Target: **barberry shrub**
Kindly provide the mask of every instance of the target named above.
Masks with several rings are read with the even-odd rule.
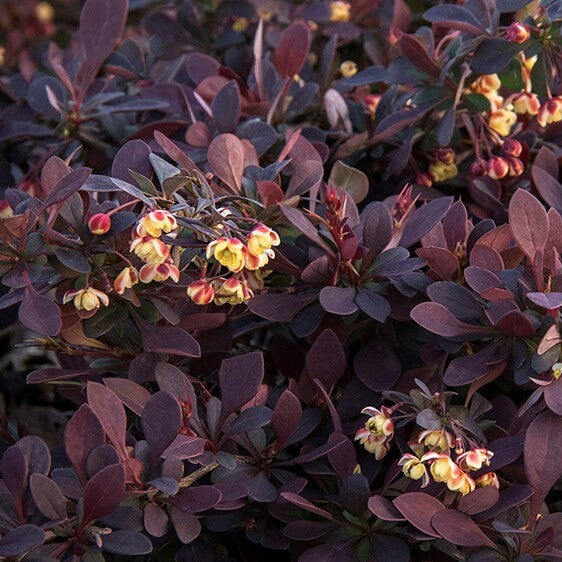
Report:
[[[562,130],[562,4],[557,0],[471,0],[441,3],[398,0],[235,2],[112,0],[4,1],[0,7],[0,141],[0,266],[2,327],[18,327],[20,345],[47,351],[41,364],[25,373],[28,397],[40,396],[63,421],[59,442],[47,442],[29,430],[33,424],[8,408],[0,429],[0,558],[27,560],[262,560],[405,562],[409,560],[536,561],[562,559],[562,522],[559,496],[562,467],[562,367],[560,325],[562,301],[562,186],[559,179]]]

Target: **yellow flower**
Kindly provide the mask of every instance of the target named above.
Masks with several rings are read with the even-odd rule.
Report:
[[[422,479],[422,488],[427,486],[429,483],[429,476],[426,468],[419,458],[411,454],[407,453],[400,458],[398,465],[402,466],[404,475],[414,480]]]
[[[52,6],[49,2],[39,2],[35,8],[35,12],[38,19],[41,23],[49,23],[53,21],[55,14],[54,10]]]
[[[445,181],[454,177],[457,175],[458,171],[457,167],[455,163],[446,164],[441,161],[436,161],[430,165],[428,170],[430,175],[435,182]]]
[[[459,473],[451,477],[446,483],[449,490],[453,491],[457,491],[464,495],[474,490],[476,486],[475,482],[469,475],[462,471],[459,471]]]
[[[277,233],[268,227],[262,224],[258,224],[250,233],[247,240],[247,247],[249,252],[257,256],[269,250],[274,246],[278,246],[280,243],[280,239]]]
[[[444,429],[439,430],[426,430],[421,432],[418,437],[418,442],[423,442],[425,446],[429,447],[432,450],[441,453],[447,451],[454,446],[455,441],[453,435]]]
[[[248,29],[249,23],[248,19],[244,17],[240,17],[236,18],[232,26],[232,30],[242,32]]]
[[[164,233],[168,233],[177,228],[177,222],[173,214],[168,211],[162,210],[156,210],[150,212],[141,218],[136,228],[137,235],[141,237],[148,236],[159,238]]]
[[[472,471],[479,470],[483,466],[487,466],[490,464],[490,460],[493,456],[493,452],[483,448],[476,448],[468,451],[460,455],[457,459],[457,461],[462,468],[467,471],[474,470]]]
[[[525,114],[536,115],[539,111],[540,107],[540,103],[538,98],[536,94],[532,93],[525,92],[521,92],[515,95],[511,100],[515,113],[520,114]]]
[[[549,124],[557,122],[562,121],[562,96],[557,96],[546,101],[541,107],[538,113],[537,120],[539,124],[543,127]]]
[[[354,76],[357,72],[358,70],[357,65],[355,62],[349,60],[343,61],[340,66],[340,72],[343,77],[350,77]]]
[[[330,2],[330,8],[331,12],[330,16],[330,20],[334,22],[348,22],[350,19],[351,3],[344,1],[337,0]]]
[[[499,109],[493,112],[492,112],[489,118],[489,127],[502,136],[506,136],[509,135],[511,128],[517,121],[517,116],[515,112],[507,109]]]
[[[460,469],[447,454],[440,454],[433,452],[425,454],[420,460],[424,462],[428,460],[432,461],[430,468],[430,471],[433,477],[436,482],[446,482],[450,479],[458,476]]]
[[[101,305],[108,306],[109,302],[108,296],[103,292],[90,287],[85,289],[67,291],[63,297],[63,303],[65,304],[72,301],[76,309],[90,311],[101,307]]]
[[[114,287],[115,291],[119,294],[123,294],[127,288],[131,288],[138,283],[138,272],[136,268],[132,267],[125,267],[119,274],[116,278],[114,282]]]
[[[207,244],[206,255],[208,259],[212,256],[222,265],[226,267],[231,271],[235,273],[241,271],[245,265],[244,254],[244,246],[240,239],[221,237]]]
[[[245,268],[251,271],[255,271],[260,269],[264,267],[269,262],[269,258],[267,253],[265,252],[257,256],[251,253],[244,247],[244,258]]]
[[[481,487],[494,486],[499,489],[500,486],[498,478],[495,472],[490,472],[484,474],[476,479],[475,483],[477,487]]]
[[[228,304],[235,305],[243,303],[247,295],[241,282],[233,277],[227,279],[221,278],[213,281],[213,286],[215,293],[214,303],[218,305]]]
[[[153,238],[148,236],[134,238],[131,244],[130,250],[134,252],[140,259],[148,263],[162,263],[170,256],[170,246],[166,244],[158,238]]]
[[[141,269],[139,273],[139,278],[142,283],[150,283],[151,281],[162,282],[169,278],[178,283],[180,274],[178,268],[173,263],[167,262],[162,263],[146,263]]]
[[[497,74],[490,74],[481,76],[475,81],[471,84],[471,88],[474,92],[482,94],[488,94],[493,92],[497,92],[501,86],[501,81]]]

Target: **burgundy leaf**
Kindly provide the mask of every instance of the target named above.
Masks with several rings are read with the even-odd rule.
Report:
[[[499,492],[497,488],[493,486],[487,486],[482,488],[477,488],[460,499],[458,505],[458,510],[470,515],[478,513],[490,508],[497,503],[499,496]]]
[[[103,550],[113,554],[129,556],[137,556],[149,554],[152,550],[152,543],[147,537],[140,532],[132,530],[114,530],[103,538]]]
[[[82,529],[90,522],[110,514],[118,507],[125,496],[125,469],[123,465],[119,464],[115,464],[106,467],[89,480],[84,489],[83,508],[81,523],[80,525]]]
[[[431,524],[436,531],[446,540],[456,545],[469,547],[484,546],[495,548],[495,544],[482,532],[476,523],[466,514],[453,509],[443,509],[434,515],[431,520]]]
[[[392,237],[393,225],[392,218],[388,209],[382,202],[376,202],[368,204],[361,214],[361,223],[363,227],[363,243],[369,248],[371,255],[376,256],[387,246]]]
[[[23,525],[12,530],[0,539],[0,556],[9,558],[18,557],[41,546],[45,540],[45,534],[43,530],[34,525]]]
[[[234,135],[229,133],[224,133],[214,138],[208,148],[207,157],[213,172],[235,192],[240,192],[242,188],[242,177],[244,172],[245,162],[245,153],[244,146],[241,140]]]
[[[446,371],[443,379],[446,384],[452,386],[460,386],[471,383],[485,376],[497,364],[507,358],[508,354],[507,350],[502,350],[493,345],[489,345],[477,352],[470,355],[459,357],[452,361]]]
[[[534,259],[537,251],[544,251],[548,236],[548,218],[547,213],[542,204],[530,193],[521,188],[516,190],[511,199],[509,205],[509,224],[512,234],[518,245],[527,256],[532,263]]]
[[[43,474],[35,473],[30,476],[30,488],[33,499],[39,511],[48,519],[57,521],[66,519],[66,500],[59,486],[52,480]]]
[[[263,318],[276,322],[290,322],[297,313],[306,306],[317,299],[317,293],[312,293],[299,295],[283,293],[275,294],[271,293],[258,295],[248,302],[248,306],[253,313]]]
[[[291,78],[300,71],[306,60],[309,52],[311,39],[309,26],[304,21],[293,21],[282,33],[273,58],[278,71],[285,78]]]
[[[105,385],[113,391],[120,400],[136,414],[140,416],[145,405],[151,396],[150,392],[145,388],[139,384],[134,382],[129,379],[119,378],[104,378],[103,381]]]
[[[39,473],[44,475],[48,475],[51,467],[51,455],[48,447],[42,439],[36,436],[29,435],[20,439],[15,445],[23,452],[28,468],[28,474]]]
[[[45,199],[41,207],[40,212],[57,203],[60,203],[66,200],[79,190],[90,176],[92,171],[90,168],[80,168],[69,173],[59,180]],[[91,3],[95,3],[95,0],[90,0]]]
[[[380,391],[388,389],[394,386],[400,375],[401,371],[401,366],[400,361],[390,346],[382,339],[377,338],[373,340],[365,346],[361,348],[354,361],[354,369],[359,379],[370,389],[376,391]]]
[[[412,525],[420,530],[427,535],[434,537],[439,537],[439,535],[434,529],[430,523],[435,514],[446,509],[444,505],[437,499],[425,493],[417,492],[404,493],[393,500],[393,504],[398,510]]]
[[[188,544],[195,540],[199,535],[201,531],[201,525],[198,519],[193,514],[180,511],[180,510],[172,506],[169,511],[170,517],[176,531],[179,540],[184,544]]]
[[[193,336],[183,329],[178,327],[164,326],[159,326],[153,325],[145,321],[139,316],[135,316],[136,322],[141,334],[145,351],[163,353],[168,353],[180,356],[191,357],[200,357],[201,351],[199,344]]]
[[[286,440],[298,426],[300,422],[302,414],[302,409],[299,399],[288,389],[282,393],[277,402],[273,411],[271,422],[277,438],[277,448],[282,448]]]
[[[334,314],[345,316],[350,315],[357,312],[358,308],[355,302],[356,291],[354,287],[343,287],[329,286],[323,288],[320,292],[319,297],[320,303],[325,310]]]
[[[451,204],[452,198],[448,197],[441,197],[422,206],[410,214],[406,221],[400,240],[400,246],[405,247],[409,247],[418,241],[430,231],[444,216]]]
[[[368,509],[379,518],[386,521],[406,521],[406,519],[397,509],[392,502],[381,496],[372,496],[368,501]]]
[[[557,379],[552,381],[552,383],[544,387],[544,399],[546,404],[551,411],[560,416],[562,416],[562,379]]]
[[[14,445],[7,448],[3,454],[0,463],[0,472],[2,476],[3,483],[12,496],[15,505],[22,519],[24,518],[23,514],[22,499],[28,476],[28,468],[25,457],[21,449]]]
[[[447,338],[452,338],[490,332],[490,328],[465,323],[460,321],[446,308],[441,304],[428,302],[417,305],[411,312],[411,318],[421,326],[431,332]]]
[[[366,314],[380,323],[384,323],[391,311],[390,305],[385,298],[371,290],[361,287],[360,286],[355,297],[355,304]]]
[[[346,356],[342,345],[337,336],[330,328],[322,332],[316,339],[310,349],[306,357],[306,370],[312,379],[319,379],[328,390],[337,383],[344,373],[346,365]]]
[[[222,400],[223,411],[222,415],[223,419],[230,413],[236,410],[254,398],[258,391],[263,379],[264,373],[264,366],[263,355],[258,352],[253,352],[223,360],[220,367],[219,376]]]
[[[28,328],[42,335],[53,337],[59,334],[62,325],[61,314],[59,306],[49,298],[40,294],[29,284],[25,289],[23,300],[18,311],[18,317],[22,324]]]
[[[160,507],[154,503],[150,502],[144,507],[144,525],[146,530],[150,535],[158,538],[163,536],[168,531],[168,517],[165,511]]]
[[[230,80],[216,93],[211,104],[211,109],[214,121],[218,129],[221,133],[234,133],[240,117],[240,93],[237,80]]]

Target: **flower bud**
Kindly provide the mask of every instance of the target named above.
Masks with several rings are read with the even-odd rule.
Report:
[[[215,292],[213,286],[207,280],[202,279],[193,282],[188,286],[187,293],[188,297],[196,304],[200,305],[204,305],[208,304],[212,302],[215,296]]]
[[[536,94],[532,93],[524,92],[520,92],[514,96],[511,100],[515,113],[520,114],[524,114],[535,115],[539,112],[540,106],[540,102]]]
[[[523,43],[528,40],[530,36],[530,32],[528,26],[520,22],[514,22],[507,28],[506,33],[507,37],[510,41],[518,44]]]
[[[354,76],[357,72],[358,70],[357,65],[355,62],[349,60],[343,61],[340,66],[340,72],[343,77],[350,77]]]
[[[433,180],[430,174],[426,172],[418,171],[415,176],[415,184],[420,186],[429,187],[433,184]]]
[[[507,154],[511,156],[517,157],[521,155],[522,150],[522,146],[520,142],[514,139],[505,139],[502,144],[502,150]]]
[[[371,119],[375,117],[378,106],[382,98],[382,94],[368,94],[363,100],[363,104],[364,102],[366,108],[371,116]]]
[[[429,173],[434,181],[437,182],[445,181],[452,178],[456,176],[458,172],[457,167],[455,163],[449,164],[445,164],[439,160],[429,165]]]
[[[505,177],[509,172],[509,164],[507,160],[503,157],[493,156],[488,162],[487,169],[488,167],[488,175],[493,179],[500,179]]]
[[[227,303],[233,305],[241,304],[244,300],[244,288],[241,282],[236,277],[225,279],[224,278],[215,280],[213,284],[215,291],[214,303],[220,306]]]
[[[115,291],[119,294],[123,294],[127,288],[131,288],[138,283],[138,271],[133,267],[125,267],[119,274],[116,278],[114,282],[114,287]]]
[[[509,176],[515,177],[516,176],[520,176],[524,171],[524,166],[522,161],[518,158],[510,156],[507,159],[509,166]]]
[[[143,266],[139,272],[139,278],[141,282],[146,284],[153,281],[162,282],[170,278],[177,283],[179,280],[179,269],[172,263],[168,261],[162,263],[148,263]]]
[[[99,213],[92,216],[89,220],[88,225],[91,232],[96,235],[102,235],[106,233],[110,230],[111,226],[111,219],[109,215],[103,213]]]
[[[471,164],[470,169],[471,174],[475,176],[484,176],[487,172],[487,162],[481,157],[479,157]]]
[[[148,263],[162,263],[170,256],[170,247],[158,238],[153,238],[148,236],[134,238],[130,248],[139,258]]]
[[[456,155],[453,149],[446,147],[448,148],[439,148],[434,151],[435,158],[444,164],[449,165],[455,162]]]

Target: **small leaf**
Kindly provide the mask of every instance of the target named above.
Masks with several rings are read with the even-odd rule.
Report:
[[[278,45],[274,54],[274,61],[278,71],[284,78],[291,78],[300,71],[306,60],[309,52],[311,39],[309,26],[304,21],[295,21],[288,26],[281,34]]]
[[[436,531],[446,540],[455,545],[470,547],[487,546],[495,548],[495,544],[486,536],[468,515],[459,511],[452,509],[443,509],[435,514],[431,520],[431,524]]]
[[[223,411],[223,418],[232,412],[238,409],[255,397],[263,380],[264,372],[264,366],[263,355],[258,352],[252,352],[246,354],[223,360],[219,372],[219,378],[221,391]]]
[[[18,557],[37,548],[43,544],[45,540],[45,534],[43,530],[34,525],[22,525],[12,530],[0,539],[0,556],[9,558]]]
[[[89,480],[84,489],[82,518],[80,524],[82,529],[89,523],[102,517],[109,515],[118,507],[125,496],[125,469],[123,465],[119,464],[114,464],[106,467],[99,472]]]
[[[39,294],[31,285],[27,285],[24,292],[24,297],[18,311],[18,317],[24,326],[42,335],[52,337],[56,336],[60,332],[62,325],[61,313],[58,305],[49,298]]]
[[[245,153],[244,146],[241,140],[234,135],[229,133],[224,133],[214,138],[208,148],[207,157],[213,172],[235,192],[240,192],[242,189],[242,178],[245,166]]]
[[[66,500],[59,487],[55,482],[46,476],[38,473],[33,473],[30,478],[30,489],[34,501],[42,515],[52,520],[62,520],[66,519]]]
[[[367,177],[363,172],[345,164],[339,160],[333,164],[328,183],[332,186],[346,191],[351,197],[355,203],[359,203],[367,196],[369,189],[369,182]]]

